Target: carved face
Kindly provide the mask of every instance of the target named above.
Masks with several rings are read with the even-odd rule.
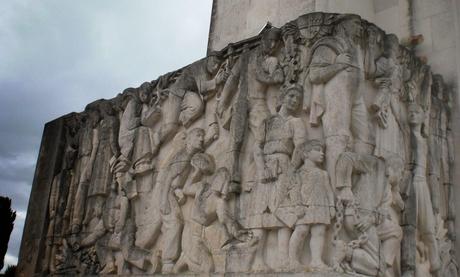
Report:
[[[187,136],[187,138],[186,145],[189,152],[194,153],[203,151],[204,138],[205,134],[204,130],[199,128],[198,128],[191,130]]]
[[[361,25],[361,20],[357,17],[352,17],[346,20],[341,23],[347,34],[348,35],[355,39],[361,38],[363,35],[364,30],[362,24]]]
[[[400,51],[399,45],[399,41],[397,37],[393,34],[390,34],[385,36],[385,53],[387,57],[392,57],[399,58],[401,55],[399,49]]]
[[[182,124],[183,126],[187,128],[202,114],[204,106],[200,97],[197,93],[191,92],[187,92],[184,97],[181,104],[181,111],[179,116],[179,120]]]
[[[319,146],[314,146],[309,152],[305,153],[305,158],[309,159],[310,160],[316,164],[321,164],[324,160],[324,154],[323,147]]]
[[[278,46],[280,39],[280,32],[275,29],[269,29],[264,35],[262,41],[262,45],[264,53],[268,55],[273,55],[275,52]]]
[[[88,116],[89,123],[91,124],[93,128],[96,127],[100,120],[100,115],[98,111],[96,110],[90,110]]]
[[[393,185],[400,184],[402,180],[404,172],[404,165],[402,159],[398,157],[392,157],[387,160],[386,174],[388,179],[388,182]]]
[[[212,75],[214,75],[217,73],[220,66],[222,62],[221,61],[217,56],[209,56],[206,61],[206,68],[208,73]]]
[[[148,103],[150,99],[149,100],[150,96],[149,92],[145,89],[140,89],[139,94],[139,98],[142,103]]]
[[[286,94],[283,99],[283,105],[288,111],[295,112],[299,107],[301,100],[301,92],[295,89],[290,89]]]
[[[424,114],[422,108],[417,104],[411,104],[409,105],[408,114],[408,120],[411,125],[418,125],[424,122]]]

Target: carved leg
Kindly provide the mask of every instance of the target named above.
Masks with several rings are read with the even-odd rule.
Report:
[[[428,249],[428,252],[430,264],[430,271],[434,276],[438,276],[435,274],[437,274],[441,266],[439,257],[439,253],[436,239],[434,234],[422,234],[420,239],[424,242]]]
[[[290,269],[294,270],[295,271],[302,271],[307,268],[301,264],[300,259],[300,252],[303,248],[305,240],[308,234],[310,229],[309,225],[296,225],[293,233],[289,242],[289,251]]]
[[[400,246],[401,240],[395,237],[390,237],[382,242],[382,249],[383,249],[386,268],[384,276],[387,277],[394,277],[395,273],[393,267],[395,263],[395,260],[397,256],[400,251]]]
[[[175,211],[171,211],[171,213],[167,215],[163,215],[163,228],[162,233],[164,236],[163,246],[162,253],[162,273],[172,273],[174,265],[176,259],[178,259],[181,252],[181,243],[183,224],[180,219],[179,219],[174,215]]]
[[[322,256],[324,252],[325,240],[325,234],[326,226],[323,224],[315,224],[311,226],[311,237],[310,241],[311,259],[310,267],[314,269],[320,270],[324,270],[329,268],[323,261]]]
[[[336,165],[340,154],[346,151],[349,140],[349,137],[345,136],[332,136],[327,138],[326,139],[326,167],[331,179],[332,186],[334,191],[336,187]],[[349,180],[348,179],[343,180]]]
[[[114,274],[117,272],[115,262],[112,251],[110,251],[106,254],[105,265],[99,274]]]
[[[280,228],[278,231],[278,253],[279,261],[281,265],[281,269],[286,270],[288,269],[290,264],[289,261],[289,247],[291,235],[292,233],[290,228],[284,227],[285,228]]]
[[[430,175],[429,179],[429,183],[430,193],[433,210],[434,213],[437,214],[439,213],[440,205],[440,180],[439,176],[434,175]]]
[[[270,270],[270,267],[265,263],[264,254],[265,246],[267,238],[267,230],[261,229],[254,229],[253,232],[254,236],[259,238],[252,267],[252,271],[257,272],[266,272]]]

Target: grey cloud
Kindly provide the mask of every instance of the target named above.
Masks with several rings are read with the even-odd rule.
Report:
[[[113,97],[125,88],[138,85],[147,80],[151,80],[167,72],[177,69],[203,57],[206,50],[212,0],[192,1],[188,0],[160,1],[143,0],[131,1],[126,0],[114,1],[109,0],[93,1],[89,0],[75,1],[49,0],[45,1],[25,0],[11,0],[0,3],[0,194],[12,197],[14,208],[23,212],[27,210],[27,204],[43,127],[45,123],[70,112],[83,110],[86,104],[96,99]],[[23,220],[17,219],[10,243],[9,254],[17,257],[23,226]]]

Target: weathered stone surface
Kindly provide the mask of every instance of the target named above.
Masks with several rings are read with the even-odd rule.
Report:
[[[453,250],[455,216],[452,171],[454,155],[452,133],[453,92],[441,76],[432,72],[426,61],[415,56],[412,50],[400,45],[397,37],[353,14],[309,13],[284,24],[279,28],[268,25],[256,36],[230,45],[178,71],[166,74],[137,88],[129,88],[113,99],[93,101],[82,114],[72,114],[49,125],[45,132],[32,199],[42,198],[40,205],[31,201],[30,213],[38,216],[29,218],[21,253],[20,271],[23,276],[38,274],[213,274],[231,276],[267,274],[271,276],[421,276],[455,276],[457,269]]]

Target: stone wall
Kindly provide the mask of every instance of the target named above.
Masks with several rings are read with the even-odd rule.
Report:
[[[126,90],[111,100],[102,99],[89,104],[83,113],[67,115],[46,125],[27,217],[18,270],[20,276],[39,274],[193,274],[197,273],[272,274],[322,276],[357,274],[363,276],[458,276],[453,245],[455,238],[455,214],[452,173],[453,145],[452,135],[453,91],[443,76],[434,71],[408,47],[400,44],[398,38],[357,15],[315,12],[284,20],[286,14],[279,8],[277,27],[267,25],[247,39],[235,42],[219,51],[211,51],[207,57],[183,68]],[[308,2],[328,9],[360,6],[365,11],[391,9],[371,2],[343,1]],[[248,1],[247,13],[269,13],[272,9],[254,9]],[[210,32],[224,32],[213,22]],[[412,48],[416,41],[412,35],[406,39]],[[215,1],[213,16],[219,13]]]

